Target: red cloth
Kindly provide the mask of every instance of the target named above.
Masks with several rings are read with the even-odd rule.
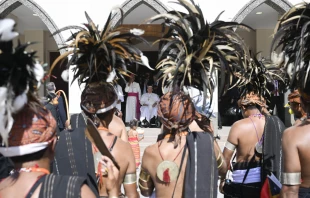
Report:
[[[272,180],[267,177],[262,187],[260,195],[260,198],[279,198],[280,196],[280,187],[277,186]]]
[[[269,184],[267,177],[262,187],[260,195],[260,198],[270,198],[270,195]]]
[[[140,106],[139,97],[138,93],[133,92],[129,92],[128,95],[128,97],[133,96],[131,97],[136,97],[136,119],[138,119],[139,121],[140,117]]]

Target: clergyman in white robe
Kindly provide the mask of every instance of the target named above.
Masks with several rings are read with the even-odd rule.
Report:
[[[145,118],[148,122],[155,116],[157,116],[157,106],[160,99],[158,95],[154,93],[152,93],[152,88],[150,85],[148,88],[148,93],[143,94],[140,101],[141,105],[141,114],[140,119],[141,123]]]
[[[116,105],[116,107],[120,112],[121,110],[121,103],[124,102],[124,97],[122,88],[118,83],[116,86],[116,89],[118,97],[118,101]]]
[[[135,82],[130,83],[132,84],[127,83],[125,88],[125,92],[129,93],[126,101],[126,111],[125,122],[129,122],[135,118],[138,119],[140,118],[140,103],[139,101],[141,97],[141,92],[139,84]]]

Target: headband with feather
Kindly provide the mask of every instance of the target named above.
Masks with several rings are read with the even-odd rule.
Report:
[[[233,84],[236,74],[244,71],[245,66],[250,60],[249,52],[241,37],[236,34],[233,29],[235,27],[241,27],[249,30],[249,27],[235,22],[228,22],[220,21],[219,18],[223,12],[219,15],[213,23],[209,24],[205,21],[202,11],[199,6],[195,4],[193,0],[190,2],[186,0],[178,0],[176,3],[184,7],[188,13],[173,10],[165,14],[160,14],[146,20],[151,23],[158,20],[163,19],[165,26],[169,27],[167,33],[160,39],[155,42],[160,42],[159,62],[155,68],[160,69],[158,74],[164,81],[163,86],[167,86],[178,87],[182,89],[184,85],[194,87],[201,91],[203,98],[208,98],[208,93],[211,95],[210,104],[212,104],[212,96],[216,80],[213,79],[213,72],[218,68],[220,77],[219,88],[220,96],[224,94],[230,86],[234,86],[241,85],[244,81],[239,81],[234,85]],[[202,107],[208,109],[206,101]]]
[[[111,22],[112,11],[110,14],[101,32],[91,19],[85,11],[85,13],[88,23],[83,25],[86,27],[72,26],[65,27],[52,34],[54,35],[67,30],[78,30],[67,40],[72,42],[62,48],[68,51],[58,57],[52,65],[50,71],[54,68],[57,63],[72,54],[72,56],[67,65],[67,69],[73,64],[74,77],[72,82],[76,79],[78,79],[79,84],[84,83],[88,84],[95,82],[112,82],[117,77],[125,80],[123,75],[127,75],[126,63],[139,64],[144,65],[151,69],[148,63],[148,60],[138,48],[131,44],[134,39],[139,40],[148,44],[146,40],[139,36],[145,32],[143,30],[135,29],[129,29],[121,27],[112,27],[112,20]],[[68,74],[68,70],[65,70],[62,76],[67,78]]]
[[[242,104],[242,100],[247,101],[242,105],[251,105],[253,101],[257,100],[256,104],[265,108],[266,108],[266,101],[271,97],[271,93],[269,89],[274,84],[274,80],[278,80],[278,84],[285,82],[285,72],[277,65],[268,62],[263,60],[259,60],[254,56],[243,74],[238,76],[239,79],[243,79],[245,83],[243,86],[239,86],[241,99]],[[278,85],[278,91],[284,92],[280,90],[283,86]],[[252,99],[255,94],[255,99]],[[249,98],[252,98],[250,101]]]
[[[303,98],[310,102],[310,80],[309,75],[310,67],[309,63],[310,43],[310,38],[309,34],[310,30],[310,4],[304,2],[299,4],[298,4],[293,7],[281,17],[275,29],[274,37],[271,48],[272,52],[282,46],[283,56],[281,64],[283,64],[288,74],[289,80],[290,80],[289,87],[292,90],[298,88]]]
[[[37,112],[39,107],[41,105],[36,96],[38,88],[44,75],[43,67],[37,62],[34,59],[36,51],[29,53],[24,50],[33,43],[20,44],[20,42],[16,48],[13,48],[13,39],[17,37],[18,33],[14,31],[15,22],[11,19],[0,20],[0,134],[4,143],[8,146],[8,136],[14,121],[12,116],[20,111],[28,102],[28,105],[33,112]]]

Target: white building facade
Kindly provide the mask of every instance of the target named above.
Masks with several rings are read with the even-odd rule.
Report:
[[[84,13],[85,11],[89,14],[93,21],[101,27],[103,26],[113,7],[120,7],[123,9],[125,16],[128,16],[142,5],[147,6],[149,9],[140,9],[139,13],[131,14],[136,24],[141,24],[146,17],[150,17],[154,14],[159,13],[164,13],[172,9],[181,9],[177,4],[169,3],[170,0],[112,0],[114,1],[106,0],[0,0],[0,17],[4,17],[20,6],[23,5],[30,9],[34,14],[42,20],[50,32],[54,32],[63,27],[71,25],[82,25],[86,20]],[[255,9],[262,4],[266,4],[271,7],[279,13],[279,16],[289,9],[293,5],[302,2],[302,0],[195,0],[196,3],[199,4],[208,22],[212,22],[220,12],[225,11],[222,15],[220,19],[226,21],[232,21],[241,22]],[[75,82],[72,86],[69,82],[70,114],[80,112],[80,96],[81,90]],[[58,48],[61,47],[65,40],[70,36],[70,32],[66,32],[53,36]],[[119,12],[115,12],[113,16],[113,23],[116,24],[119,20],[120,16]],[[217,105],[215,105],[214,112],[217,113]]]

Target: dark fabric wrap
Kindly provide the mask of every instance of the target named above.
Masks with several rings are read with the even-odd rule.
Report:
[[[188,159],[187,159],[185,176],[184,185],[184,190],[183,197],[200,198],[217,198],[217,189],[218,173],[215,154],[214,151],[213,137],[211,133],[203,132],[192,132],[187,135],[186,143],[188,148]]]
[[[304,188],[300,187],[299,190],[298,197],[301,198],[310,198],[310,188]]]
[[[62,197],[71,198],[77,198],[81,197],[81,189],[82,185],[86,182],[85,178],[74,176],[65,176],[50,174],[45,177],[45,179],[42,184],[40,191],[39,197],[42,198],[58,198]]]
[[[10,171],[14,169],[14,167],[13,163],[9,158],[5,157],[4,156],[0,154],[0,180],[4,179],[9,176]]]
[[[271,173],[271,171],[280,182],[281,182],[281,175],[283,170],[282,157],[282,147],[281,143],[282,139],[282,134],[285,129],[285,127],[282,121],[276,116],[266,116],[266,122],[264,130],[263,152],[262,161],[262,167],[261,171],[262,175],[262,180],[260,181],[265,181],[267,174]]]
[[[53,163],[53,173],[63,175],[70,175],[84,177],[87,179],[87,185],[91,188],[95,195],[98,195],[98,190],[97,186],[96,181],[95,169],[93,156],[91,143],[85,136],[85,132],[84,132],[86,125],[84,120],[82,114],[76,114],[71,117],[71,121],[72,131],[67,131],[65,130],[61,133],[55,149],[55,159]]]
[[[60,129],[64,129],[65,128],[65,124],[67,119],[67,116],[65,106],[64,100],[62,96],[61,95],[58,99],[58,106],[57,106],[59,118],[60,119],[60,123],[59,127]]]

